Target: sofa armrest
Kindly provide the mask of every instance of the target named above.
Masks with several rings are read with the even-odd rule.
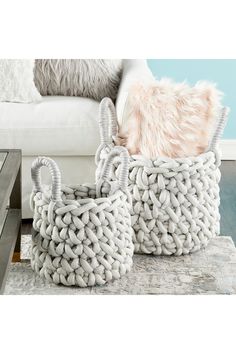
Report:
[[[119,88],[116,103],[116,109],[118,120],[119,125],[121,125],[125,106],[129,90],[132,85],[137,82],[141,82],[145,83],[146,82],[153,81],[154,79],[150,69],[148,67],[146,60],[128,59],[123,59],[123,66],[121,82]]]

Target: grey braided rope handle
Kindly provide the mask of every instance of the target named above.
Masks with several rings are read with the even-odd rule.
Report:
[[[117,117],[115,107],[111,99],[107,97],[106,97],[100,102],[99,109],[99,126],[101,141],[102,144],[112,144],[112,137],[117,135]]]
[[[119,156],[121,159],[121,168],[119,176],[119,180],[118,180],[120,188],[124,190],[127,190],[128,184],[129,164],[129,156],[128,152],[126,148],[119,146],[117,146],[112,149],[108,155],[103,167],[99,181],[100,183],[109,179],[110,172],[115,158]]]
[[[42,191],[41,178],[40,171],[41,167],[45,166],[48,167],[52,178],[52,200],[55,202],[61,201],[61,174],[59,169],[55,161],[50,158],[44,157],[38,157],[38,158],[34,160],[31,169],[31,176],[33,183],[35,192]]]
[[[220,139],[226,124],[228,116],[229,110],[229,108],[227,107],[223,107],[223,108],[221,111],[220,117],[219,117],[215,132],[212,138],[208,148],[207,151],[214,151],[216,147],[216,146]]]

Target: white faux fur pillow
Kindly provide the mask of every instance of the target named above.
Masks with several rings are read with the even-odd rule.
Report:
[[[35,64],[35,84],[42,96],[51,95],[76,96],[93,98],[99,101],[105,97],[109,97],[114,101],[116,98],[121,76],[122,60],[110,60],[98,59],[100,60],[90,59],[83,60],[77,59],[36,59]]]
[[[16,59],[0,59],[0,101],[5,102],[14,102],[27,103],[39,101],[41,98],[41,96],[37,90],[34,83],[34,76],[33,72],[34,66],[34,60]]]
[[[131,87],[129,93],[125,108],[122,126],[120,128],[117,144],[126,146],[131,154],[141,154],[150,159],[155,159],[159,157],[168,157],[172,158],[196,156],[206,151],[218,120],[221,103],[222,93],[215,88],[215,85],[208,82],[199,82],[194,86],[190,86],[185,83],[176,83],[167,79],[163,79],[147,85],[139,83]]]

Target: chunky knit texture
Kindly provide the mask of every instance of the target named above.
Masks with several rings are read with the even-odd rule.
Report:
[[[215,147],[224,126],[226,113],[225,109],[219,120],[218,127],[209,147],[209,151],[196,157],[188,158],[159,158],[155,160],[149,160],[140,155],[134,155],[130,157],[128,188],[131,194],[133,203],[132,216],[132,226],[134,230],[133,240],[136,253],[142,253],[158,255],[180,255],[194,252],[207,245],[209,239],[219,234],[219,204],[220,156]],[[101,104],[99,122],[102,142],[96,154],[97,172],[95,178],[99,179],[107,155],[113,146],[113,137],[116,131],[114,122],[115,116],[115,111],[109,99],[104,99]],[[112,179],[116,180],[120,168],[119,157],[113,166]]]
[[[33,229],[33,242],[31,264],[33,269],[41,276],[57,284],[61,283],[67,286],[75,285],[82,287],[98,285],[102,285],[112,280],[119,278],[131,270],[133,251],[131,219],[130,212],[131,207],[129,194],[127,190],[128,156],[126,149],[120,148],[115,148],[110,153],[105,163],[101,177],[96,185],[66,186],[61,186],[60,177],[60,171],[53,160],[45,158],[36,159],[32,167],[32,179],[35,186],[31,200],[34,212]],[[53,183],[52,188],[42,188],[39,177],[39,169],[43,166],[48,166],[52,176]],[[108,179],[113,160],[117,156],[121,156],[122,166],[118,180],[110,183]]]

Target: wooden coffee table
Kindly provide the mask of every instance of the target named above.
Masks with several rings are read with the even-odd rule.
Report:
[[[20,261],[21,224],[21,150],[0,150],[0,294],[2,294],[4,289],[6,279],[9,266],[11,261]]]

